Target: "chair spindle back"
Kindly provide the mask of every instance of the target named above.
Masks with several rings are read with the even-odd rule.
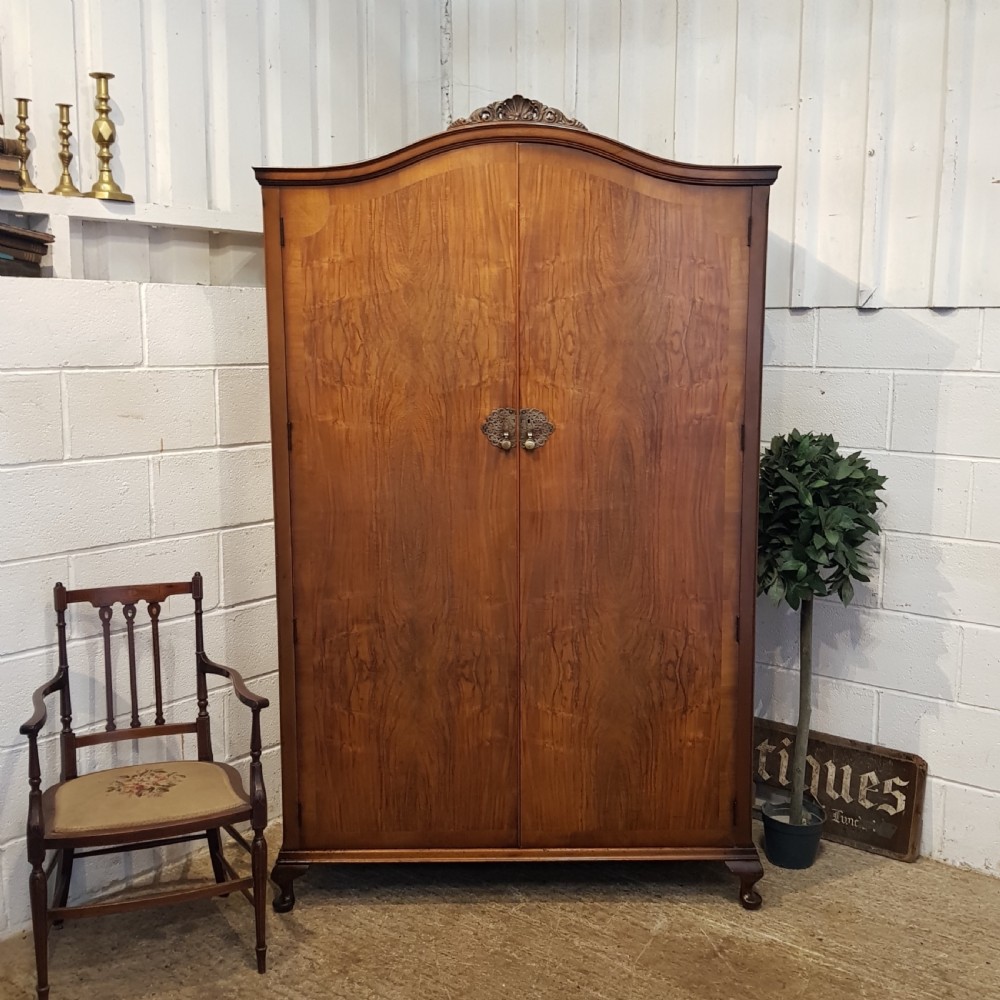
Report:
[[[201,670],[196,669],[198,719],[189,723],[167,724],[164,716],[162,665],[159,623],[163,602],[170,596],[190,594],[194,600],[196,655],[203,651],[202,601],[204,584],[200,573],[195,573],[190,581],[114,587],[67,590],[61,582],[54,586],[54,599],[57,621],[59,668],[63,676],[60,705],[63,743],[63,770],[66,777],[76,775],[75,751],[78,747],[99,743],[197,732],[200,759],[211,759],[207,709],[207,682]],[[106,722],[103,733],[91,733],[80,736],[73,734],[66,629],[66,611],[70,604],[88,604],[97,609],[102,631],[105,693]],[[137,604],[145,602],[150,623],[155,706],[153,725],[141,722],[136,648]],[[125,624],[128,664],[130,710],[128,727],[120,730],[116,722],[112,638],[115,605],[121,605]]]

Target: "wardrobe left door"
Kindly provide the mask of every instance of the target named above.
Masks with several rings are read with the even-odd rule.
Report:
[[[493,446],[480,428],[493,409],[516,406],[516,288],[517,162],[513,143],[454,149],[376,177],[322,187],[285,188],[281,196],[286,383],[290,429],[289,467],[300,849],[415,849],[516,846],[518,821],[517,451]]]

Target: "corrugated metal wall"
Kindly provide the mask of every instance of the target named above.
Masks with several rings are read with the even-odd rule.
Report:
[[[517,91],[564,109],[592,128],[663,156],[702,162],[777,162],[784,167],[772,194],[769,305],[954,306],[999,303],[1000,259],[990,239],[1000,228],[1000,0],[362,0],[5,0],[0,7],[0,97],[11,135],[15,96],[32,96],[38,185],[51,187],[57,174],[54,101],[74,101],[84,183],[92,183],[96,164],[88,137],[93,92],[89,69],[112,70],[119,138],[116,161],[122,183],[141,201],[188,212],[212,210],[197,234],[129,235],[92,221],[79,232],[88,274],[185,280],[199,254],[210,277],[213,258],[249,253],[253,246],[209,231],[244,228],[259,208],[250,165],[334,163],[377,154],[439,129],[452,117]]]

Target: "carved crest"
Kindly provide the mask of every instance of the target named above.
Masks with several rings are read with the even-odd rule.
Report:
[[[559,109],[549,107],[538,101],[527,98],[518,93],[511,97],[476,109],[466,118],[453,120],[448,129],[481,124],[490,124],[498,121],[527,122],[555,125],[587,131],[587,127],[577,120],[569,118]]]

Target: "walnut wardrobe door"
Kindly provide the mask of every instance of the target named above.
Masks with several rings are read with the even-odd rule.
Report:
[[[731,842],[735,823],[737,646],[734,627],[739,595],[741,452],[748,295],[748,188],[705,187],[654,178],[585,151],[520,144],[520,406],[542,410],[555,429],[544,445],[522,453],[520,470],[521,686],[521,846],[646,847],[721,845]]]
[[[516,395],[516,147],[504,145],[452,150],[371,179],[325,187],[291,188],[282,192],[284,309],[291,450],[289,460],[301,849],[509,847],[517,838],[517,693],[516,454],[493,446],[480,429],[491,410],[514,406]]]

